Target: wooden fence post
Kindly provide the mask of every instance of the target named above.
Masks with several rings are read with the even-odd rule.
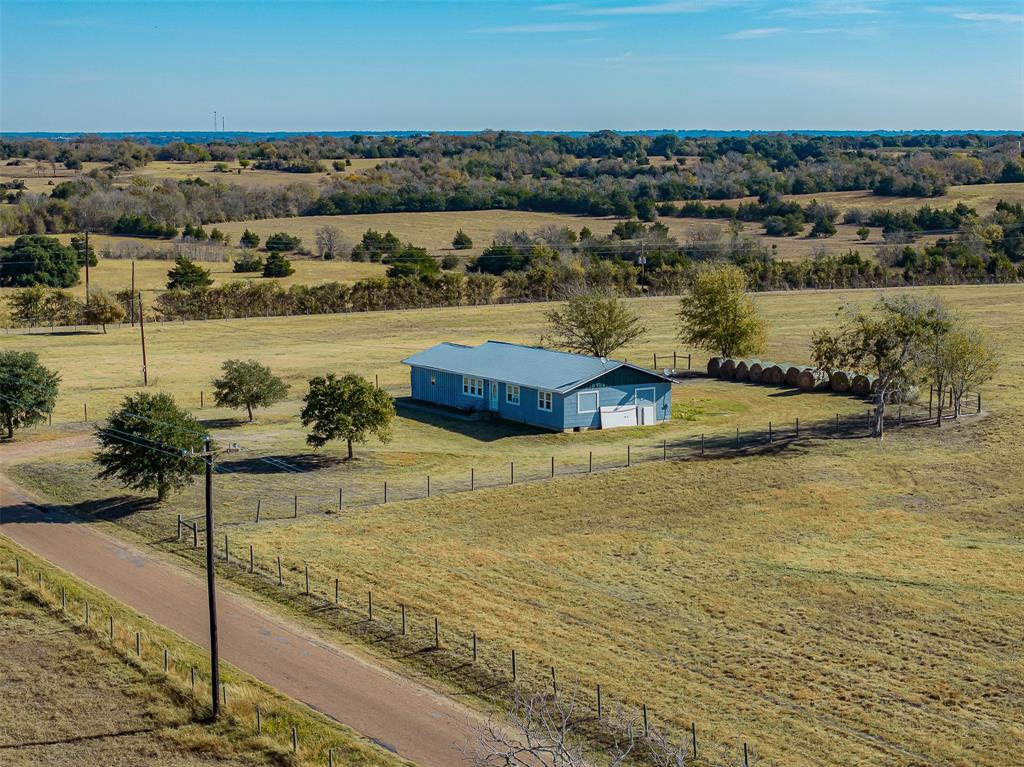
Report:
[[[196,682],[196,668],[193,666],[190,667],[190,673],[191,687],[194,691]]]
[[[405,636],[407,633],[406,607],[404,603],[400,605],[401,611],[401,635]]]
[[[800,420],[798,416],[796,419],[796,437],[800,437]]]
[[[113,616],[108,616],[108,632],[110,641],[113,642],[114,638],[114,620]]]
[[[372,590],[368,590],[368,601],[367,603],[368,607],[368,620],[373,622],[373,609]]]
[[[550,461],[550,476],[552,479],[555,475],[555,461],[554,456],[551,456]]]
[[[589,460],[588,473],[592,473],[593,471],[593,451],[589,451]]]
[[[61,610],[66,612],[66,588],[63,584],[61,587]]]
[[[261,710],[259,706],[257,706],[255,711],[256,715],[256,730],[258,735],[262,735],[262,717]]]
[[[383,484],[383,502],[386,504],[388,501],[388,484],[386,479]]]
[[[555,667],[552,665],[550,668],[553,696],[557,698],[558,691]]]
[[[308,597],[310,595],[309,574],[308,568],[308,564],[304,564],[305,589],[305,593]]]
[[[334,602],[336,606],[339,602],[339,595],[340,587],[339,580],[336,576],[334,584]]]
[[[257,524],[260,520],[261,508],[261,499],[258,499],[257,501],[256,516],[255,520]]]
[[[735,446],[738,449],[740,446],[739,428],[737,427],[736,429]]]
[[[277,563],[278,579],[278,585],[283,587],[283,574],[281,560],[279,554],[276,558]]]
[[[136,646],[136,655],[141,657],[141,636],[140,632],[135,632]]]
[[[429,473],[426,477],[426,496],[429,498],[431,495],[430,474],[429,476]]]
[[[631,467],[631,445],[627,444],[627,467]]]
[[[471,491],[475,490],[475,469],[471,467],[470,474],[470,489]]]
[[[343,501],[344,503],[343,494],[343,488],[339,486],[338,501],[338,508],[339,512],[343,511]]]
[[[667,440],[663,438],[663,460],[667,460]]]
[[[472,653],[473,663],[477,663],[477,635],[475,630],[472,635]]]
[[[514,462],[510,462],[510,485],[515,483],[514,482]]]
[[[435,615],[434,622],[434,629],[435,638],[434,649],[439,651],[441,647],[440,638],[440,627],[439,620]]]
[[[227,563],[229,560],[229,551],[228,536],[226,533],[224,536],[224,544],[225,562]]]
[[[292,726],[291,730],[292,738],[292,752],[297,754],[298,746],[298,738],[296,726]]]
[[[249,573],[254,573],[254,548],[251,543],[249,546]]]
[[[597,705],[597,716],[599,720],[602,718],[602,702],[601,685],[597,683],[596,687]]]
[[[836,414],[835,421],[835,430],[837,434],[840,432],[840,416],[837,412]]]
[[[696,727],[695,722],[691,722],[691,742],[692,758],[696,759],[698,754],[697,749],[697,740]]]
[[[768,433],[769,443],[773,443],[773,436],[772,423],[773,422],[769,421],[768,428]]]
[[[517,681],[517,675],[516,652],[513,648],[511,652],[511,656],[512,676],[513,682]]]
[[[648,712],[646,703],[643,703],[642,706],[643,717],[644,733],[644,737],[649,737]]]
[[[687,356],[687,371],[691,370],[692,356],[693,355],[689,354]]]
[[[87,626],[90,622],[90,606],[88,601],[84,601],[84,622]]]
[[[700,454],[703,455],[705,454],[705,436],[702,432],[700,440]]]
[[[164,673],[167,674],[169,670],[169,653],[167,648],[163,648],[163,663]]]
[[[293,514],[293,518],[297,518],[298,514],[298,497],[296,494],[294,497]]]

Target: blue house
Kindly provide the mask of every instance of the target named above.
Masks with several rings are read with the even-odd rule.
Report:
[[[490,412],[501,418],[556,431],[576,431],[622,426],[651,425],[671,419],[671,381],[663,375],[625,362],[489,340],[477,347],[444,342],[403,360],[411,369],[411,390],[413,399],[468,411]]]

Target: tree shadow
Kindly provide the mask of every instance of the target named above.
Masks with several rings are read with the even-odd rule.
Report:
[[[36,523],[41,522],[64,523],[86,523],[96,521],[116,521],[137,513],[158,509],[159,505],[155,498],[123,495],[115,497],[62,504],[50,503],[45,506],[25,502],[4,506],[2,519],[3,523]]]
[[[249,457],[223,461],[220,465],[227,471],[248,474],[261,475],[301,473],[329,468],[350,462],[346,457],[309,453],[301,454],[287,454],[256,457]]]

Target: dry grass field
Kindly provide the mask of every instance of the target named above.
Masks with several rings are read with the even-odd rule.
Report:
[[[323,748],[334,747],[343,764],[379,767],[407,764],[245,676],[230,672],[231,697],[221,724],[206,723],[200,698],[192,696],[187,680],[189,663],[201,668],[204,655],[180,638],[152,624],[96,590],[86,587],[0,536],[0,673],[6,703],[0,710],[0,760],[7,767],[33,767],[39,765],[84,765],[186,767],[324,764]],[[285,738],[292,725],[299,727],[309,744],[295,758]],[[267,734],[257,738],[243,722],[251,720],[256,705],[263,710]],[[134,658],[133,636],[129,628],[145,633],[143,660]],[[116,644],[112,646],[101,625],[108,615],[116,615]],[[161,646],[168,647],[174,659],[170,676],[162,674]],[[90,602],[90,629],[81,625],[84,598]],[[68,589],[68,611],[60,612],[60,585]],[[14,576],[14,556],[21,557],[21,579]],[[41,593],[34,580],[41,571],[45,586]],[[207,694],[200,680],[196,695]]]
[[[798,195],[788,195],[784,198],[805,204],[813,199],[823,202],[830,202],[843,211],[850,209],[885,209],[898,210],[915,209],[925,205],[935,208],[951,208],[962,202],[975,209],[982,215],[992,212],[1000,199],[1010,202],[1024,202],[1024,183],[1001,183],[997,184],[986,184],[949,186],[943,196],[928,198],[894,197],[881,197],[866,191],[838,192]]]
[[[358,606],[370,588],[388,616],[405,602],[420,623],[437,614],[448,632],[479,632],[488,662],[507,663],[507,649],[519,649],[522,679],[542,684],[549,664],[590,691],[599,682],[609,699],[648,704],[655,721],[679,732],[695,720],[709,749],[749,741],[766,765],[942,765],[1004,767],[1024,746],[1018,713],[1024,706],[1024,583],[1019,576],[1024,562],[1024,483],[1010,468],[1024,464],[1024,397],[1016,383],[1024,371],[1024,286],[941,288],[940,294],[993,333],[1007,357],[997,380],[985,388],[988,416],[955,426],[894,431],[882,444],[862,438],[796,442],[776,452],[684,462],[646,462],[628,469],[317,515],[229,528],[234,547],[252,544],[265,565],[275,551],[284,555],[292,587],[306,562],[324,594],[331,576],[339,576],[345,601]],[[192,406],[224,356],[258,356],[293,384],[292,398],[249,425],[237,425],[225,411],[202,411],[218,438],[243,443],[236,474],[218,476],[218,512],[226,522],[251,519],[251,502],[259,495],[388,478],[422,496],[422,475],[461,476],[469,465],[502,467],[513,457],[540,477],[553,453],[564,466],[593,449],[622,462],[624,446],[743,429],[863,408],[857,401],[700,380],[676,387],[677,420],[657,429],[566,435],[524,433],[441,419],[400,418],[391,445],[357,447],[357,462],[339,464],[340,446],[306,459],[294,415],[305,376],[355,369],[397,393],[406,385],[399,358],[443,338],[471,342],[490,337],[534,341],[540,331],[542,306],[511,306],[369,315],[153,326],[150,359],[158,387]],[[99,414],[136,388],[136,335],[118,331],[108,335],[0,336],[3,348],[33,348],[65,377],[57,420],[75,418],[84,397]],[[92,479],[87,453],[12,466],[11,473],[73,509],[109,520],[122,534],[154,541],[173,533],[173,514],[201,508],[194,488],[159,509],[114,502],[124,491]],[[872,290],[761,295],[757,299],[772,323],[768,357],[802,361],[811,329],[828,322],[843,301],[871,301]],[[354,625],[296,599],[294,588],[270,589],[247,575],[236,582],[338,637],[350,636]],[[642,361],[652,351],[672,350],[672,299],[637,302],[653,335],[626,354]],[[271,454],[305,471],[274,471],[254,459]],[[54,430],[36,429],[22,438],[46,439]],[[460,667],[465,651],[454,648],[450,666]]]

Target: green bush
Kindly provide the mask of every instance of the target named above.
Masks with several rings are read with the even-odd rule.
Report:
[[[285,277],[294,273],[294,269],[288,259],[279,252],[272,252],[268,257],[263,267],[263,276],[270,278]]]

